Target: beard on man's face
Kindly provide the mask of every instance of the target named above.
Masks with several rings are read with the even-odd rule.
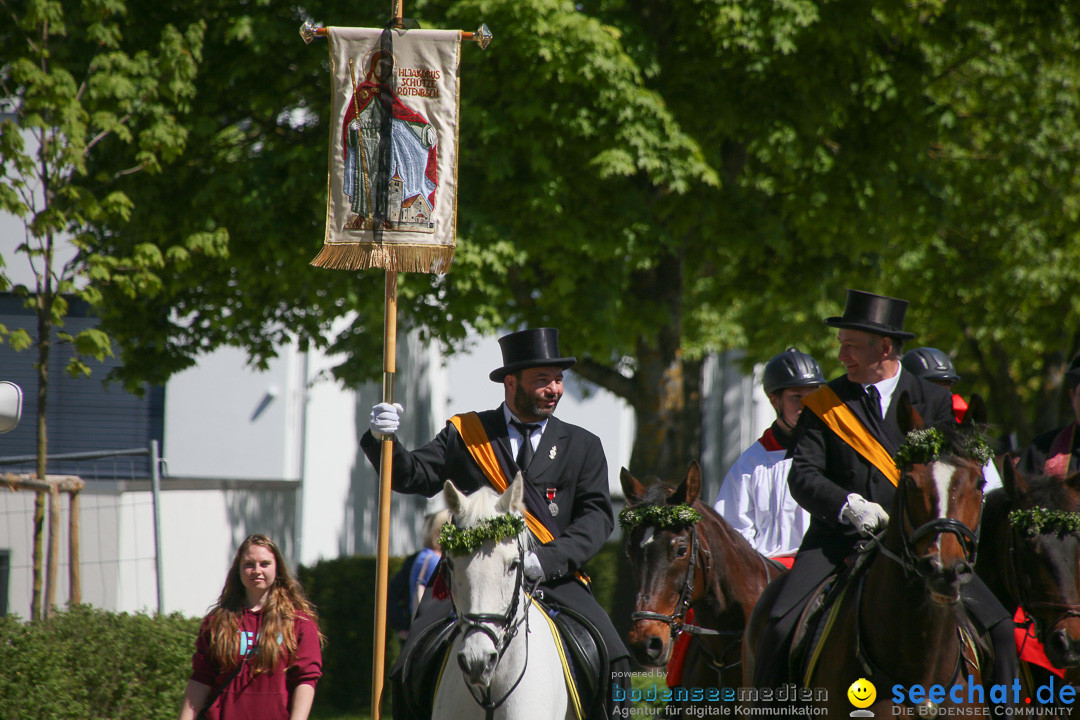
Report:
[[[555,406],[548,408],[542,408],[539,406],[536,398],[528,393],[520,383],[515,387],[514,398],[514,404],[518,415],[527,415],[533,418],[547,418],[554,414]]]

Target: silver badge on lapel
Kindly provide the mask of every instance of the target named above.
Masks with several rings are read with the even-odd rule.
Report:
[[[557,450],[555,446],[552,446],[549,452],[549,458],[550,460],[554,460],[557,454]]]

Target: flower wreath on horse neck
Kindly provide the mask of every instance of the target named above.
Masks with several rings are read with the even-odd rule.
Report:
[[[499,542],[505,539],[518,537],[526,528],[525,520],[519,515],[501,515],[493,518],[484,519],[471,528],[463,529],[449,523],[442,525],[439,536],[439,543],[445,553],[457,556],[473,554],[487,541]]]
[[[898,468],[910,467],[916,464],[928,464],[938,459],[948,444],[945,434],[937,428],[924,428],[910,431],[896,453],[895,462]],[[970,458],[984,467],[993,457],[993,451],[980,433],[962,434],[956,444],[956,454]]]
[[[652,505],[641,507],[627,507],[619,513],[619,522],[624,531],[628,533],[640,526],[652,526],[663,529],[680,530],[696,524],[703,516],[687,504],[658,506]]]
[[[1043,507],[1035,507],[1024,510],[1012,510],[1008,516],[1013,528],[1018,531],[1031,537],[1044,533],[1054,532],[1060,536],[1080,532],[1080,512],[1073,512],[1051,509]]]

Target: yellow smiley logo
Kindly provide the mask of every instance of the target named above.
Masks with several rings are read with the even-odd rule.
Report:
[[[876,689],[872,683],[864,678],[859,678],[848,688],[847,695],[849,700],[854,707],[862,709],[866,708],[873,704],[876,698]]]

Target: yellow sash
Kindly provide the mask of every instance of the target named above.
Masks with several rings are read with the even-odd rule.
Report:
[[[895,486],[899,484],[900,473],[892,457],[869,432],[848,406],[843,403],[833,390],[826,385],[802,399],[803,406],[814,412],[836,435],[876,468]]]
[[[505,492],[509,483],[498,461],[479,416],[473,412],[453,416],[451,420],[463,439],[470,453],[494,488],[500,493]],[[542,543],[547,543],[554,539],[549,530],[531,513],[526,508],[525,517],[527,526]]]

